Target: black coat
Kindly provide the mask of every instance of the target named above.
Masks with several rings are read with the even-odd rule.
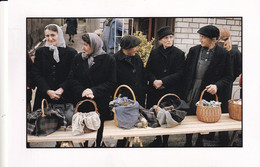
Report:
[[[76,50],[70,47],[62,48],[58,47],[59,53],[60,62],[58,64],[53,58],[53,51],[50,51],[48,47],[43,47],[36,50],[34,63],[32,69],[32,76],[37,87],[37,90],[34,105],[34,110],[35,110],[41,107],[41,99],[46,98],[49,103],[61,103],[69,101],[71,101],[71,95],[69,94],[68,87],[66,80],[68,76],[70,69],[72,61],[77,52]],[[61,99],[57,101],[51,100],[47,94],[47,90],[56,90],[59,88],[63,88],[64,92],[63,97],[65,100]]]
[[[114,55],[116,60],[117,70],[117,86],[124,84],[129,86],[133,91],[136,97],[136,99],[139,103],[140,105],[144,106],[145,102],[145,90],[144,69],[144,65],[139,55],[131,56],[126,56],[121,49],[119,52],[118,52]],[[122,93],[122,96],[126,96],[132,99],[132,95],[129,90],[124,89],[126,88],[121,88],[118,93]]]
[[[204,75],[200,88],[200,93],[204,90],[207,85],[213,84],[217,85],[218,90],[217,91],[217,95],[219,99],[220,102],[222,102],[222,110],[224,112],[228,111],[225,104],[223,105],[223,103],[227,103],[227,99],[225,99],[224,94],[226,93],[225,90],[230,83],[232,83],[233,79],[233,72],[232,67],[231,58],[228,52],[224,49],[216,45],[213,55],[212,59],[208,68]],[[201,48],[202,48],[201,45],[198,45],[191,48],[190,48],[186,61],[184,73],[184,82],[183,80],[184,85],[183,90],[183,98],[186,99],[189,93],[189,91],[193,88],[194,80],[195,82],[196,68],[197,64]],[[209,101],[212,100],[216,100],[215,95],[212,95],[206,92],[205,91],[203,98],[204,99]],[[195,111],[190,111],[194,114],[195,114]],[[223,108],[224,105],[226,107],[224,108]]]
[[[173,46],[169,48],[165,49],[164,49],[162,45],[157,48],[151,51],[147,64],[146,69],[146,77],[148,82],[149,82],[148,86],[149,86],[147,94],[147,107],[149,108],[157,104],[158,100],[164,95],[168,93],[172,93],[179,94],[180,89],[182,83],[180,82],[182,78],[185,62],[185,57],[184,52],[177,48]],[[153,85],[154,80],[162,80],[163,84],[165,88],[160,90],[159,89],[155,89]]]
[[[93,99],[97,104],[98,110],[102,119],[103,120],[110,119],[109,105],[110,99],[111,94],[112,96],[112,91],[115,85],[116,79],[116,70],[115,59],[110,55],[105,54],[96,56],[94,59],[95,64],[89,69],[88,60],[83,60],[80,52],[75,56],[69,76],[69,80],[71,89],[74,95],[74,104],[86,98],[82,98],[82,93],[85,89],[89,88],[93,91],[94,99]],[[84,104],[79,109],[80,112],[93,111],[93,105],[89,103]]]
[[[231,61],[233,69],[233,79],[229,86],[226,88],[226,92],[224,96],[225,96],[224,98],[228,100],[232,98],[233,83],[238,76],[242,73],[242,60],[241,53],[238,49],[237,45],[232,45],[232,49],[229,52],[231,57]],[[223,108],[227,108],[228,103],[224,103],[223,106],[224,104]],[[226,109],[224,112],[228,112]]]
[[[66,30],[66,34],[72,35],[77,34],[77,25],[78,27],[77,19],[73,18],[69,18],[67,19],[66,20],[67,26]]]

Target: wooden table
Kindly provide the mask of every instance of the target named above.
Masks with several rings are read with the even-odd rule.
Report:
[[[198,133],[203,134],[207,134],[211,132],[230,131],[234,131],[232,136],[230,145],[232,145],[237,133],[237,131],[242,129],[241,121],[234,120],[229,117],[229,114],[222,114],[221,118],[218,122],[214,123],[205,123],[198,120],[196,116],[186,116],[184,120],[182,121],[180,125],[170,128],[161,128],[163,127],[151,128],[152,127],[142,128],[124,129],[116,127],[113,120],[109,121],[105,121],[104,126],[103,138],[108,138],[121,139],[125,137],[130,138],[130,147],[136,138],[141,140],[141,137],[146,136],[168,135],[187,134]],[[61,130],[61,129],[47,136],[34,136],[28,135],[27,142],[39,142],[60,141],[64,141],[83,142],[87,140],[96,140],[96,132],[87,133],[83,135],[77,136],[72,135],[71,129],[65,131]],[[142,141],[140,141],[140,146],[142,146]]]

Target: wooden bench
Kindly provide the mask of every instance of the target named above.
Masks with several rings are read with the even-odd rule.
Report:
[[[232,145],[235,138],[238,130],[241,130],[241,126],[242,122],[240,121],[234,120],[229,117],[229,114],[222,114],[221,118],[218,122],[214,123],[205,123],[198,120],[196,116],[186,116],[184,120],[182,121],[180,125],[170,128],[161,128],[163,127],[151,128],[152,127],[142,128],[124,129],[116,127],[113,120],[109,121],[105,121],[104,126],[103,138],[121,139],[125,137],[130,138],[130,148],[136,138],[140,140],[140,146],[142,147],[141,137],[146,136],[168,135],[187,134],[198,133],[203,134],[207,134],[211,132],[234,131],[231,140],[230,145]],[[35,136],[27,135],[27,142],[39,142],[62,141],[70,141],[77,142],[81,143],[87,140],[96,140],[96,132],[87,133],[83,135],[77,136],[72,135],[71,129],[67,129],[67,131],[61,129],[47,136]]]

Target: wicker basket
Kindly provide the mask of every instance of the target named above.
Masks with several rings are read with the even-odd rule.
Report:
[[[165,97],[169,96],[173,96],[177,97],[177,99],[181,100],[180,97],[175,94],[169,93],[167,94],[166,94],[159,99],[161,100],[158,101],[156,109],[155,110],[157,116],[158,112],[158,109],[161,102]]]
[[[233,94],[233,95],[232,99],[228,101],[229,116],[233,119],[241,121],[242,119],[242,105],[240,104],[235,104],[234,102],[239,100],[241,99],[234,99],[234,96],[241,88],[237,89]]]
[[[95,112],[99,115],[100,115],[98,111],[97,105],[96,105],[95,101],[87,99],[83,100],[77,103],[77,105],[76,105],[74,114],[76,114],[78,111],[78,107],[85,102],[87,102],[87,101],[92,103],[94,106]],[[89,133],[93,131],[94,130],[88,129],[85,125],[84,128],[84,133]]]
[[[117,96],[117,94],[120,88],[124,87],[128,89],[129,89],[129,90],[131,93],[133,97],[133,101],[136,102],[136,98],[134,92],[133,91],[129,86],[125,85],[120,85],[116,90],[113,97],[113,100],[115,100]],[[118,124],[117,117],[116,116],[115,107],[112,108],[114,109],[112,109],[114,113],[114,121],[116,126],[119,127],[120,127]]]
[[[204,89],[201,94],[200,98],[199,103],[197,106],[196,113],[198,120],[204,122],[208,123],[212,123],[216,122],[220,120],[222,111],[221,110],[221,106],[212,107],[204,106],[203,106],[202,102],[202,98],[206,89]],[[218,97],[215,93],[216,98],[216,102],[218,102]]]

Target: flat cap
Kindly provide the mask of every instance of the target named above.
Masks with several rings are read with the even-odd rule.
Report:
[[[212,39],[213,38],[217,38],[218,40],[219,36],[219,29],[216,27],[212,25],[208,25],[206,26],[205,26],[201,28],[197,31],[198,33],[203,35],[207,37]]]
[[[121,48],[125,49],[129,49],[137,46],[141,43],[141,39],[138,38],[134,36],[130,35],[126,36],[125,36],[120,40],[120,44]]]

